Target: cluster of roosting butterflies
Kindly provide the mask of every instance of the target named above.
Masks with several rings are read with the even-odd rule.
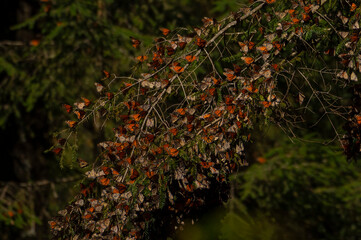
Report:
[[[302,36],[305,26],[316,24],[319,18],[316,14],[322,3],[315,1],[292,1],[286,10],[273,12],[275,1],[267,1],[252,8],[245,8],[220,23],[210,18],[204,18],[202,27],[187,35],[161,28],[163,36],[155,40],[155,45],[147,54],[136,57],[139,66],[146,66],[148,71],[136,77],[124,78],[117,92],[110,92],[109,84],[119,78],[104,71],[105,77],[101,82],[94,84],[101,97],[93,102],[85,98],[74,106],[64,104],[65,111],[75,114],[76,120],[67,121],[70,134],[82,123],[98,112],[101,116],[114,115],[118,125],[114,130],[114,140],[100,143],[102,151],[100,157],[101,163],[86,172],[86,179],[81,185],[80,194],[49,223],[55,238],[74,239],[140,239],[154,220],[153,214],[163,209],[176,227],[182,222],[182,218],[193,210],[206,205],[206,192],[214,188],[227,188],[229,175],[245,164],[244,144],[250,140],[250,131],[260,115],[266,117],[277,112],[280,107],[280,99],[276,91],[277,74],[281,74],[285,57],[282,53],[288,42],[292,42],[293,36]],[[220,75],[213,65],[212,58],[213,51],[219,51],[225,32],[232,33],[233,26],[237,26],[250,25],[257,27],[257,31],[240,40],[236,39],[223,48],[235,49],[241,57]],[[52,150],[60,155],[68,143],[68,137],[60,137],[57,145]],[[193,77],[198,69],[207,62],[211,69],[201,77]],[[356,48],[353,33],[344,37],[346,47]],[[134,48],[140,48],[141,41],[131,37],[131,43]],[[280,23],[272,27],[266,24],[276,17]],[[87,161],[79,159],[80,167],[88,167]],[[348,55],[339,55],[343,59],[347,59]],[[351,67],[359,68],[358,62]],[[356,8],[350,7],[354,13]],[[175,99],[175,103],[168,105]]]

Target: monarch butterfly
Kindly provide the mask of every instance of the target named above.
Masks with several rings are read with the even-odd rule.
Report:
[[[217,117],[221,117],[223,112],[222,110],[215,110],[214,112]]]
[[[138,48],[141,43],[141,41],[139,41],[139,40],[132,37],[130,37],[132,44],[132,45],[134,48]]]
[[[129,116],[134,119],[134,120],[138,122],[139,120],[140,122],[141,116],[140,114],[133,114]]]
[[[218,85],[222,82],[221,81],[220,79],[217,79],[213,77],[211,77],[213,81],[214,85]]]
[[[184,58],[190,63],[196,60],[198,58],[196,56],[192,55],[188,55]]]
[[[254,62],[254,59],[251,57],[242,57],[241,59],[248,65],[249,65]]]
[[[103,70],[104,76],[105,74],[105,79],[108,79],[110,77],[110,73],[105,70]]]
[[[103,178],[101,179],[100,180],[100,184],[104,186],[105,186],[109,185],[110,181],[111,180],[107,178]]]
[[[178,132],[179,131],[175,128],[173,128],[168,131],[174,135],[172,136],[176,136]]]
[[[184,68],[180,66],[172,66],[171,69],[176,73],[180,73],[184,72]]]
[[[132,169],[131,172],[131,174],[130,179],[133,180],[134,180],[139,177],[139,173],[136,169]]]
[[[93,84],[96,86],[97,93],[98,91],[99,93],[103,91],[104,90],[104,86],[101,84],[97,83]]]
[[[91,103],[92,102],[88,99],[84,97],[81,97],[81,98],[83,101],[86,107],[88,107]]]
[[[151,177],[155,176],[155,172],[151,171],[147,171],[146,174],[148,178],[153,178]]]
[[[88,166],[88,162],[87,162],[82,159],[78,158],[77,160],[80,168],[84,168]]]
[[[64,149],[60,148],[56,148],[52,150],[56,155],[59,155],[62,151]]]
[[[66,120],[66,122],[70,128],[76,127],[74,126],[78,123],[75,121],[68,120],[67,122]]]
[[[185,112],[185,108],[179,108],[181,109],[177,109],[176,112],[177,112],[181,115],[185,115],[186,111]]]
[[[143,55],[139,56],[135,58],[140,62],[143,62],[147,60],[149,58],[147,56]]]
[[[355,3],[352,3],[350,10],[352,12],[356,10],[357,6]]]
[[[202,167],[207,169],[208,168],[212,167],[214,164],[213,162],[205,162],[201,161],[200,163]]]
[[[70,113],[72,110],[72,106],[68,104],[63,104],[63,106],[68,113]]]
[[[204,136],[203,139],[204,139],[206,143],[212,143],[215,138],[212,134],[211,136]]]
[[[109,100],[113,99],[114,95],[113,93],[109,92],[107,92],[106,95],[108,99]]]
[[[85,115],[85,111],[82,110],[78,110],[74,112],[77,116],[78,119],[81,120],[83,119]]]
[[[201,48],[204,48],[206,46],[207,42],[207,41],[198,37],[197,37],[196,41],[196,45]]]
[[[166,36],[171,32],[169,29],[165,28],[160,28],[160,30],[161,30],[163,35]]]
[[[123,184],[119,184],[116,186],[119,191],[120,195],[121,194],[125,192],[127,187]]]
[[[233,114],[235,112],[236,106],[234,105],[227,105],[227,107],[226,108],[229,113]]]
[[[166,47],[167,51],[167,55],[170,56],[174,55],[175,51],[175,49],[171,47]]]

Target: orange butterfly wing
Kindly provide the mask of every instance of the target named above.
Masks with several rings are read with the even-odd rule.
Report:
[[[204,48],[206,46],[207,42],[207,41],[198,37],[197,37],[196,41],[196,45],[201,48]]]
[[[242,57],[242,60],[248,65],[249,65],[254,62],[254,59],[251,57]]]
[[[134,180],[139,177],[139,173],[136,169],[132,169],[131,172],[130,180]]]
[[[176,112],[177,112],[181,115],[185,115],[186,111],[185,112],[185,108],[179,108],[181,109],[177,109]]]
[[[83,97],[81,97],[86,107],[90,105],[91,103],[92,102],[88,99]]]
[[[66,122],[70,128],[72,128],[76,126],[77,123],[78,122],[69,120],[67,121]]]
[[[168,131],[174,135],[172,136],[176,136],[178,132],[179,131],[175,128],[173,128]]]
[[[176,157],[179,153],[179,151],[178,150],[174,148],[170,148],[169,150],[169,154],[173,157]]]
[[[59,155],[62,151],[64,149],[60,148],[56,148],[52,150],[56,155]]]
[[[72,110],[72,106],[68,104],[63,104],[63,106],[68,113],[70,113]]]
[[[110,77],[110,73],[104,70],[103,69],[104,76],[105,74],[105,79],[108,79]]]
[[[161,30],[163,35],[166,36],[171,32],[169,29],[165,28],[160,28],[160,30]]]
[[[82,110],[78,110],[74,112],[77,116],[78,119],[81,120],[83,119],[85,115],[85,111]]]
[[[179,73],[180,73],[184,72],[184,68],[180,66],[172,66],[171,68],[174,72]]]
[[[132,45],[134,48],[138,48],[141,43],[141,41],[132,37],[130,37],[131,39]]]
[[[188,55],[184,58],[190,63],[196,60],[196,56],[190,55]]]
[[[139,56],[135,58],[140,62],[143,62],[147,60],[149,58],[147,56],[143,55]]]
[[[105,186],[109,185],[110,181],[111,180],[107,178],[103,178],[101,179],[100,180],[100,184],[104,186]]]

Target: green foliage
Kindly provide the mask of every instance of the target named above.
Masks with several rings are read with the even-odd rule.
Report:
[[[344,156],[333,146],[321,146],[316,143],[296,141],[295,144],[284,141],[277,144],[281,147],[274,148],[264,155],[266,162],[262,164],[258,163],[236,177],[240,189],[238,197],[250,212],[261,212],[269,219],[275,219],[275,223],[285,231],[292,229],[297,226],[309,235],[309,239],[350,239],[361,234],[360,227],[361,191],[358,186],[361,179],[360,168],[359,164],[346,164]]]
[[[221,228],[220,235],[219,239],[228,240],[261,240],[284,239],[283,236],[277,233],[277,226],[273,223],[267,220],[267,218],[261,214],[251,216],[248,212],[246,207],[240,200],[233,198],[227,203],[227,207],[228,211],[225,217],[223,218]]]

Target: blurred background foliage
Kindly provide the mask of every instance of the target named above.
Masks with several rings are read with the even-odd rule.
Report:
[[[177,27],[191,28],[201,24],[202,17],[209,16],[220,18],[248,3],[248,0],[169,0],[165,1],[147,0],[121,1],[108,0],[3,0],[0,4],[0,121],[1,172],[0,176],[0,229],[2,239],[49,239],[47,220],[65,206],[77,190],[83,172],[70,163],[60,170],[58,160],[50,153],[44,153],[53,143],[51,133],[64,127],[68,117],[60,104],[78,102],[80,97],[95,98],[94,82],[103,78],[102,70],[121,75],[129,75],[138,55],[160,34],[159,27],[173,29]],[[350,239],[356,236],[360,237],[360,212],[359,163],[348,164],[338,148],[311,143],[318,135],[305,137],[309,142],[290,142],[277,127],[260,126],[260,132],[255,134],[254,143],[247,151],[251,166],[234,176],[232,187],[232,199],[223,207],[209,211],[194,225],[186,221],[183,231],[179,231],[176,239]],[[95,145],[104,134],[96,123],[89,123],[79,140],[87,150],[79,153],[88,160],[94,159],[97,153]],[[130,42],[130,36],[141,39],[143,47],[135,51]],[[317,129],[320,133],[328,131],[329,126],[324,125],[324,129]]]
[[[340,152],[338,147],[322,145],[314,142],[317,137],[313,134],[305,135],[303,141],[297,140],[293,143],[279,134],[277,138],[270,129],[271,135],[264,136],[275,143],[264,147],[266,152],[260,155],[250,167],[233,176],[232,191],[232,197],[224,207],[214,211],[213,216],[206,215],[197,223],[193,225],[188,221],[185,226],[185,231],[179,233],[179,239],[218,239],[233,240],[237,239],[252,240],[273,240],[294,239],[298,240],[313,239],[358,239],[361,235],[361,221],[360,217],[361,205],[361,191],[360,187],[361,175],[360,170],[361,166],[359,162],[347,163],[344,155]]]

